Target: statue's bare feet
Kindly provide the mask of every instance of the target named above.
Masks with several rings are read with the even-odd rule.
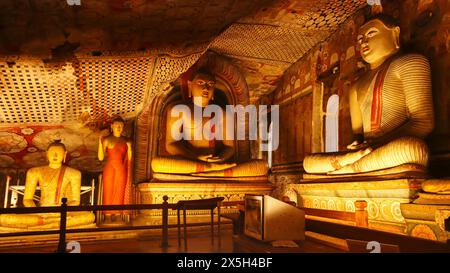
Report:
[[[223,163],[219,164],[215,163],[211,163],[207,165],[209,166],[205,168],[205,171],[209,172],[210,171],[219,171],[231,168],[237,166],[237,164],[235,163]]]
[[[353,166],[354,163],[362,158],[372,152],[372,148],[365,148],[367,149],[358,150],[358,151],[346,154],[340,161],[340,164],[344,166],[343,167],[334,171],[328,172],[328,174],[348,174],[355,173]]]
[[[224,177],[224,172],[223,170],[221,171],[213,171],[209,172],[195,173],[191,174],[192,176],[205,177]]]
[[[346,154],[341,158],[339,159],[339,163],[343,166],[345,166],[353,163],[357,161],[371,152],[372,152],[372,148],[369,147],[369,148],[362,149],[354,152],[350,152]]]
[[[354,171],[351,164],[349,165],[347,165],[339,169],[334,171],[328,172],[329,175],[346,174],[350,174],[355,172]]]

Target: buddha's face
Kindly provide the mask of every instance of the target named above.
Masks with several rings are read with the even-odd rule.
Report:
[[[116,121],[111,124],[111,129],[114,136],[120,136],[122,134],[124,127],[124,123],[120,121]]]
[[[214,89],[216,83],[214,77],[206,74],[197,74],[192,81],[189,81],[188,84],[189,92],[193,99],[195,104],[205,108],[209,103],[214,94]]]
[[[57,146],[50,146],[48,150],[47,151],[47,158],[50,164],[59,164],[63,163],[67,152],[66,151],[64,148],[65,147]]]
[[[374,19],[361,26],[357,37],[362,57],[367,63],[372,64],[384,61],[386,59],[390,56],[396,53],[399,49],[399,38],[400,30],[399,26],[391,28],[387,27],[383,22],[377,19]]]

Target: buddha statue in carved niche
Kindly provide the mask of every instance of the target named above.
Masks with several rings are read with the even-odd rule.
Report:
[[[351,85],[349,99],[351,121],[354,140],[348,147],[348,151],[344,153],[314,154],[307,156],[303,162],[306,173],[346,174],[365,173],[381,170],[395,172],[396,167],[408,165],[417,166],[422,169],[427,168],[429,152],[424,139],[434,128],[434,117],[432,100],[430,66],[428,61],[424,56],[417,54],[400,54],[400,27],[390,18],[382,14],[370,20],[360,27],[357,38],[363,60],[369,64],[369,70]]]
[[[188,81],[188,90],[190,101],[167,108],[165,142],[165,147],[170,156],[160,156],[153,159],[151,163],[152,169],[155,173],[186,175],[204,177],[250,177],[263,176],[267,174],[268,168],[267,163],[262,160],[254,160],[238,164],[232,161],[235,151],[235,145],[234,140],[227,138],[225,129],[227,122],[227,114],[223,115],[222,119],[217,119],[218,123],[212,123],[212,118],[203,116],[198,120],[195,119],[195,112],[203,112],[213,99],[216,82],[215,76],[205,69],[199,69],[191,81]],[[182,115],[181,120],[178,114],[173,114],[174,107],[188,107],[190,113],[194,113],[194,115]],[[174,132],[183,134],[181,139],[174,138]],[[217,137],[220,132],[224,133],[222,137]],[[224,129],[218,130],[219,126]],[[215,126],[216,130],[211,127]]]

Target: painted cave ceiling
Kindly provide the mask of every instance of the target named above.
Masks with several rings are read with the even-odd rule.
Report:
[[[44,149],[52,139],[62,139],[69,149],[69,164],[84,170],[97,171],[102,167],[96,157],[100,124],[113,115],[119,114],[131,120],[139,114],[149,101],[196,62],[208,50],[227,57],[243,74],[247,82],[251,104],[255,102],[263,95],[271,93],[275,89],[285,70],[299,59],[314,46],[323,41],[343,22],[366,4],[366,0],[248,0],[244,1],[226,0],[109,0],[80,0],[81,6],[69,6],[65,0],[2,0],[0,6],[0,167],[28,167],[45,164]],[[132,125],[128,124],[126,133],[132,135]]]

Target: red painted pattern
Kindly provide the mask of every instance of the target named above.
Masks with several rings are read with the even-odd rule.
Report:
[[[382,103],[382,90],[386,74],[389,67],[389,65],[385,65],[378,73],[376,77],[375,85],[373,91],[372,109],[371,112],[371,128],[372,132],[377,131],[379,130],[381,125]]]

